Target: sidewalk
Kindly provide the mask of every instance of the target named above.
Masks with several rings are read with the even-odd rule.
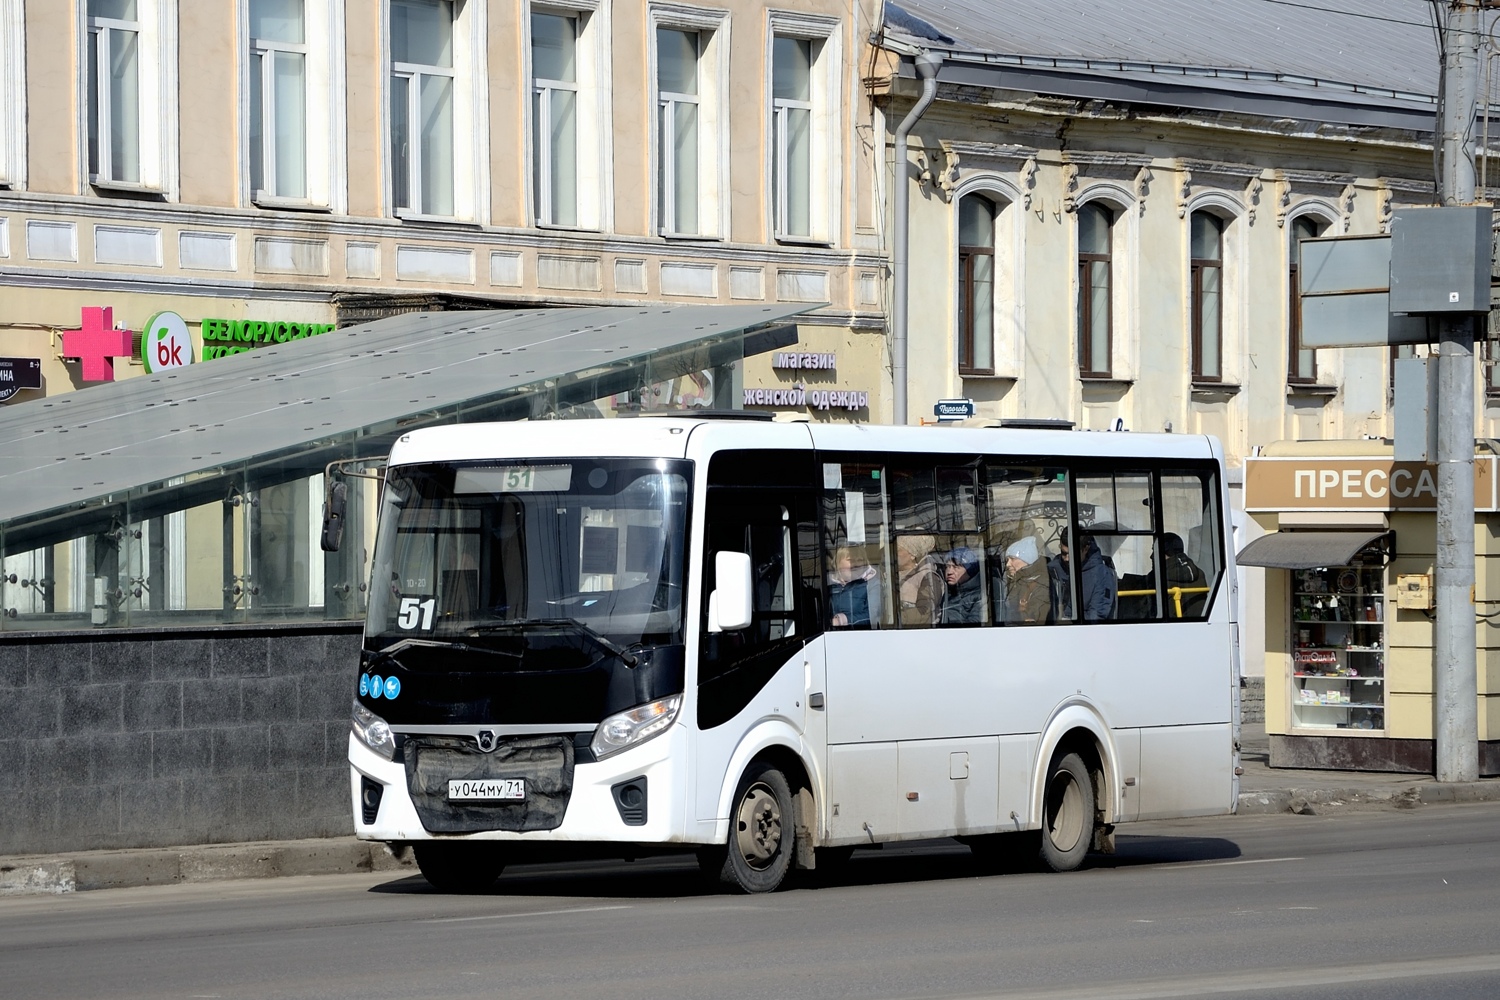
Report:
[[[1425,804],[1500,801],[1500,777],[1465,783],[1439,783],[1430,775],[1320,770],[1271,769],[1269,765],[1269,741],[1263,723],[1243,723],[1241,729],[1241,775],[1238,811],[1240,815],[1287,813],[1313,814],[1376,808],[1415,808]]]
[[[300,875],[335,874],[380,871],[397,876],[417,873],[409,853],[399,861],[382,846],[349,838],[68,853],[63,855],[0,857],[0,895],[60,893],[98,889]],[[1262,722],[1242,725],[1242,768],[1238,813],[1242,815],[1287,813],[1320,814],[1366,809],[1413,808],[1439,803],[1500,801],[1500,778],[1444,785],[1425,775],[1309,770],[1274,770],[1269,767],[1269,742]]]

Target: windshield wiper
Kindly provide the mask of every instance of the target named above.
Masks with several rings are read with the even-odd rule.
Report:
[[[585,636],[602,648],[620,658],[627,667],[635,667],[639,661],[635,655],[606,637],[585,623],[573,618],[537,618],[535,619],[521,619],[498,623],[474,625],[470,630],[473,635],[514,630],[524,631],[529,628],[550,628],[574,631]]]
[[[504,650],[499,650],[470,645],[462,642],[424,639],[418,638],[404,638],[377,652],[365,651],[367,655],[365,667],[387,660],[403,666],[396,654],[409,648],[418,647],[434,648],[465,653],[475,653],[520,659],[523,654]]]

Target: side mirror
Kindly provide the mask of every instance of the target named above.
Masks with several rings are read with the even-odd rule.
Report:
[[[342,481],[335,481],[329,487],[323,508],[323,518],[321,538],[321,549],[326,552],[337,552],[340,547],[347,506],[347,484]]]
[[[753,590],[751,558],[747,553],[721,551],[716,554],[716,590],[710,595],[708,628],[710,632],[731,631],[745,628],[751,623]]]

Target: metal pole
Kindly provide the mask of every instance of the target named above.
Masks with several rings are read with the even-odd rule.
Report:
[[[1437,368],[1438,396],[1435,618],[1434,631],[1434,699],[1435,777],[1442,782],[1474,781],[1478,779],[1476,624],[1473,603],[1474,567],[1474,319],[1468,315],[1441,319]],[[1449,207],[1475,203],[1475,173],[1472,147],[1479,79],[1479,5],[1477,0],[1453,0],[1444,34],[1443,99],[1441,129],[1441,202]]]
[[[942,56],[922,50],[915,58],[915,66],[924,83],[921,97],[898,126],[894,139],[894,235],[892,251],[893,310],[892,321],[892,342],[893,424],[903,425],[908,422],[907,387],[908,323],[908,269],[909,213],[908,138],[910,131],[934,99],[937,85],[937,74],[942,62]]]

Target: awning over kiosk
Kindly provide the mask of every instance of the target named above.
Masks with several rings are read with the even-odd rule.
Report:
[[[1379,544],[1382,558],[1387,559],[1394,555],[1394,532],[1362,530],[1326,530],[1322,531],[1282,531],[1270,534],[1252,542],[1237,554],[1237,565],[1298,570],[1347,565],[1366,548]]]

